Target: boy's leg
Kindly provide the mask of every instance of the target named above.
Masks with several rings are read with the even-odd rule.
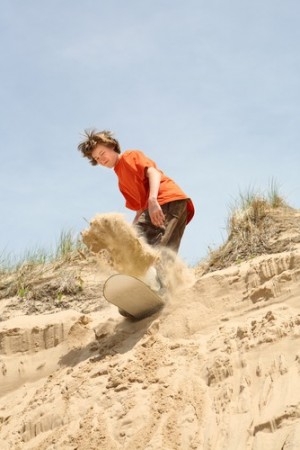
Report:
[[[187,200],[179,200],[172,202],[168,203],[162,206],[162,209],[165,215],[166,219],[166,224],[164,233],[161,238],[160,245],[170,248],[177,253],[179,248],[182,237],[186,226],[187,214]]]
[[[144,236],[148,243],[153,246],[158,245],[169,247],[174,251],[177,252],[185,229],[187,216],[187,200],[177,200],[161,206],[165,217],[165,228],[163,229],[152,224],[148,210],[144,211],[139,218],[139,219],[135,226],[136,226],[139,233]]]
[[[156,226],[152,224],[148,210],[145,210],[140,216],[138,220],[135,224],[135,228],[136,228],[139,235],[143,237],[144,237],[148,244],[153,245],[151,246],[159,245],[160,242],[163,234],[164,233],[164,229],[157,227]]]
[[[165,216],[165,228],[163,229],[152,224],[148,210],[144,211],[135,225],[139,234],[143,236],[150,245],[166,247],[170,248],[175,253],[169,252],[161,253],[162,260],[155,266],[156,282],[160,289],[159,291],[161,296],[164,285],[164,272],[166,264],[170,268],[174,262],[175,255],[178,251],[182,236],[185,230],[187,215],[187,200],[172,201],[162,206],[162,209]],[[145,279],[144,281],[149,285],[149,282]],[[153,289],[152,282],[149,286]],[[156,287],[154,291],[158,291]]]

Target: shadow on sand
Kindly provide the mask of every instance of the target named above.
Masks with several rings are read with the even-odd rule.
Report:
[[[59,363],[60,367],[73,367],[86,360],[90,359],[93,363],[101,360],[107,356],[112,356],[116,354],[123,354],[129,351],[144,337],[152,323],[154,322],[159,315],[159,312],[141,320],[137,320],[126,318],[116,323],[116,319],[109,319],[105,322],[98,325],[94,330],[95,336],[95,340],[89,343],[86,347],[74,348],[60,358]]]

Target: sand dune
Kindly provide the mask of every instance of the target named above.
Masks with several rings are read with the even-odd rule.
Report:
[[[173,275],[168,273],[169,289],[165,308],[154,316],[135,322],[122,318],[115,307],[106,303],[100,289],[93,291],[96,282],[99,287],[106,276],[93,261],[76,265],[85,286],[81,297],[70,296],[69,309],[61,310],[56,306],[29,314],[28,304],[16,307],[17,297],[2,299],[0,330],[0,441],[2,450],[69,450],[108,449],[174,450],[178,449],[295,450],[300,447],[300,247],[296,242],[291,250],[259,256],[223,269],[203,274],[201,267],[187,268],[179,259]]]

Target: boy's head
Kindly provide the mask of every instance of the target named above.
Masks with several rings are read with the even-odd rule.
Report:
[[[120,146],[118,141],[114,138],[112,132],[106,130],[99,132],[95,130],[90,130],[92,131],[85,130],[84,135],[85,139],[78,145],[78,149],[84,157],[87,157],[92,165],[96,165],[99,163],[93,158],[92,153],[98,144],[111,149],[120,155],[121,151]]]

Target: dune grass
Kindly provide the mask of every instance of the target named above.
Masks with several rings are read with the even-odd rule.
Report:
[[[254,227],[259,227],[267,215],[270,210],[282,207],[288,207],[288,206],[284,198],[281,194],[278,184],[275,179],[271,179],[267,192],[261,192],[260,190],[250,187],[244,192],[239,192],[237,200],[230,206],[229,211],[230,209],[227,227],[228,234],[229,236],[241,226],[244,231],[249,230]]]
[[[256,256],[265,253],[269,253],[273,250],[270,245],[270,237],[274,230],[274,210],[282,208],[290,208],[281,194],[277,183],[272,178],[267,192],[261,192],[251,187],[244,192],[239,192],[238,197],[234,203],[229,208],[229,214],[227,222],[227,229],[228,237],[225,243],[215,250],[210,250],[207,261],[207,265],[208,271],[220,269]]]
[[[49,248],[47,249],[39,247],[29,250],[25,250],[21,255],[17,255],[3,251],[0,254],[0,273],[8,273],[17,271],[23,266],[36,266],[57,261],[61,261],[71,257],[74,253],[74,252],[83,250],[83,244],[79,236],[75,236],[71,230],[67,231],[63,230],[60,234],[54,248]]]
[[[244,192],[240,191],[236,200],[230,207],[229,222],[229,233],[230,231],[230,222],[233,216],[237,215],[250,214],[254,223],[258,223],[260,218],[265,216],[267,210],[271,208],[275,209],[281,207],[288,206],[283,196],[281,195],[279,186],[275,179],[271,179],[267,192],[263,192],[251,186],[246,190]]]
[[[280,188],[277,182],[274,178],[272,178],[269,184],[269,188],[267,194],[267,198],[270,206],[274,208],[283,207],[288,206],[283,196],[282,196],[280,192]]]
[[[69,268],[69,262],[75,261],[78,256],[82,257],[86,251],[80,238],[76,236],[70,231],[62,231],[53,249],[36,248],[30,251],[26,251],[18,257],[4,252],[0,253],[0,298],[16,296],[20,299],[35,300],[41,298],[45,299],[60,300],[63,295],[70,295],[80,292],[82,288],[82,284],[81,280],[74,271]]]

